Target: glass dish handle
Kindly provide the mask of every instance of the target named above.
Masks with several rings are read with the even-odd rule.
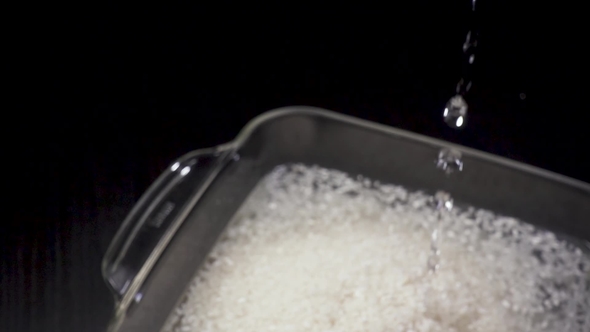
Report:
[[[125,310],[132,302],[141,300],[140,287],[161,254],[192,208],[197,202],[220,170],[231,157],[232,145],[226,145],[215,148],[195,151],[186,155],[175,162],[158,178],[142,196],[123,222],[109,246],[102,263],[102,273],[106,283],[113,293],[117,302],[118,310]]]

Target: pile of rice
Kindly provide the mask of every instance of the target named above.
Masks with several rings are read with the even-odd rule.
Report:
[[[278,167],[261,182],[231,223],[191,285],[185,300],[173,313],[164,331],[203,332],[322,331],[461,332],[590,331],[590,259],[580,248],[559,239],[552,233],[540,230],[511,218],[498,216],[482,210],[456,208],[441,221],[442,232],[440,269],[434,275],[427,273],[427,261],[430,250],[430,234],[437,221],[437,214],[428,202],[430,197],[421,192],[410,192],[399,186],[379,184],[362,178],[353,179],[342,172],[300,165]]]

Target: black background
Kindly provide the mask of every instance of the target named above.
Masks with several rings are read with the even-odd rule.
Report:
[[[8,69],[4,124],[9,220],[1,222],[0,331],[103,331],[111,315],[112,299],[100,278],[100,261],[117,227],[139,197],[169,162],[188,151],[227,142],[253,117],[272,108],[293,105],[312,105],[466,145],[590,182],[590,135],[587,118],[587,54],[583,26],[576,9],[565,4],[526,1],[480,0],[478,4],[480,31],[474,86],[467,99],[471,106],[466,130],[450,130],[442,120],[441,112],[461,75],[461,48],[468,28],[469,0],[436,1],[426,0],[364,5],[326,2],[259,4],[244,2],[203,3],[153,6],[145,3],[132,7],[105,3],[69,5],[53,4],[7,12],[9,25],[3,53],[9,56],[4,65]]]

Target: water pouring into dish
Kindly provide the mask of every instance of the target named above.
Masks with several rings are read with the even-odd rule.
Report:
[[[466,125],[468,110],[469,107],[465,99],[465,95],[469,92],[472,86],[472,69],[475,59],[475,51],[478,43],[477,36],[478,34],[475,25],[475,20],[476,0],[471,0],[471,25],[470,29],[467,33],[462,49],[464,59],[462,76],[456,87],[456,94],[449,99],[443,111],[443,119],[448,126],[454,129],[463,129]],[[440,263],[440,251],[439,247],[440,237],[440,225],[444,212],[452,210],[453,204],[452,195],[446,192],[438,191],[433,198],[438,212],[438,221],[435,226],[431,236],[431,253],[428,260],[428,271],[433,274],[438,270]],[[463,171],[463,164],[461,152],[455,149],[447,148],[443,148],[439,152],[436,162],[436,167],[444,172],[448,178],[454,173]]]
[[[192,266],[198,271],[179,305],[172,310],[164,327],[164,332],[221,331],[377,331],[382,330],[432,332],[590,332],[590,255],[574,244],[545,229],[509,216],[455,201],[452,197],[466,197],[455,184],[464,170],[490,170],[484,164],[507,170],[493,179],[500,184],[512,181],[552,189],[560,195],[571,194],[571,210],[584,211],[584,205],[575,205],[590,189],[563,191],[561,182],[552,186],[542,177],[506,167],[507,162],[492,161],[463,152],[478,163],[464,165],[463,153],[455,148],[437,148],[446,144],[388,128],[375,129],[373,125],[324,111],[303,109],[257,119],[231,146],[241,158],[227,158],[206,183],[215,189],[198,191],[205,199],[191,197],[200,211],[192,220],[184,214],[186,224],[199,226],[194,235],[209,232],[217,241],[211,248],[198,247],[206,258]],[[477,44],[477,30],[472,26],[463,44],[464,66],[461,79],[443,111],[443,119],[453,130],[466,127],[469,108],[465,97],[472,87],[472,72]],[[308,163],[276,164],[275,151],[297,151],[289,160],[304,160]],[[527,200],[509,190],[503,190],[506,205],[524,206]],[[172,169],[185,179],[198,175],[199,167],[185,168],[173,163]],[[376,154],[365,141],[399,149],[397,158],[387,158],[393,149]],[[470,195],[479,195],[479,202],[486,202],[486,192],[493,189],[474,184],[461,185],[471,188]],[[301,141],[283,139],[317,131],[323,134],[310,137],[311,145],[301,148]],[[442,177],[448,186],[423,184],[421,176]],[[424,156],[435,155],[435,166],[424,168]],[[247,140],[253,133],[266,135],[274,139]],[[185,256],[194,252],[177,246],[169,248]],[[363,172],[386,178],[389,182],[374,181]],[[369,167],[362,162],[369,158],[382,158]],[[345,157],[336,154],[335,146],[350,154]],[[322,164],[334,164],[334,160],[340,161],[335,168],[324,168]],[[234,194],[249,185],[247,193]],[[558,223],[567,223],[569,218],[558,218]],[[471,0],[471,10],[474,15],[476,2]],[[232,216],[218,216],[231,209]],[[558,204],[554,211],[563,211]]]

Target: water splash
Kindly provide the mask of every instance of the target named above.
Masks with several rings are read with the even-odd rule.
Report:
[[[440,258],[441,254],[440,247],[441,225],[444,218],[453,208],[453,200],[450,194],[444,191],[438,191],[432,198],[431,204],[436,211],[437,218],[431,234],[430,252],[428,257],[427,266],[428,272],[431,274],[435,274],[440,266]],[[442,148],[439,152],[436,162],[436,167],[444,172],[447,176],[447,177],[454,173],[463,171],[463,166],[462,155],[460,151],[450,148]]]
[[[438,191],[432,198],[432,203],[437,212],[437,220],[431,235],[431,243],[430,252],[427,263],[428,273],[433,274],[440,268],[440,257],[441,253],[440,248],[440,240],[442,220],[447,212],[451,211],[453,207],[453,201],[451,196],[449,193],[442,191]]]

